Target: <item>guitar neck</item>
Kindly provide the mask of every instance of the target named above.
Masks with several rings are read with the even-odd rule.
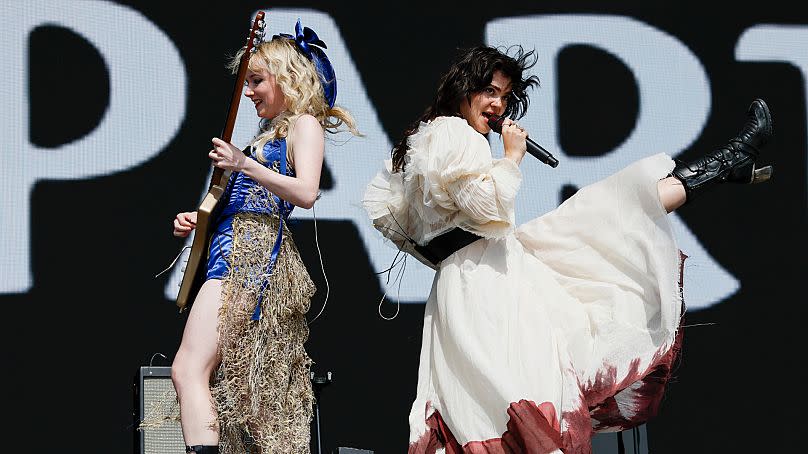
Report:
[[[230,143],[235,124],[249,61],[253,48],[253,39],[256,33],[257,27],[263,27],[264,12],[260,11],[257,15],[255,20],[249,37],[245,46],[237,72],[226,119],[225,125],[220,138],[224,141]],[[230,177],[230,172],[225,172],[222,168],[214,167],[212,177],[209,186],[209,190],[217,185],[224,186],[226,183],[226,179]]]
[[[208,192],[215,186],[223,186],[226,184],[225,175],[225,170],[217,167],[214,167],[210,183],[209,182]],[[229,179],[229,172],[227,176]]]

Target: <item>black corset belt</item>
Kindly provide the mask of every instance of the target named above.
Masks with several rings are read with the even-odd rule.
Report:
[[[414,249],[432,264],[436,266],[442,261],[455,252],[483,237],[478,235],[464,230],[458,227],[453,229],[434,238],[424,246],[415,244]]]

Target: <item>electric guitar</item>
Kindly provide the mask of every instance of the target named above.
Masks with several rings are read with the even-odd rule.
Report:
[[[192,244],[177,297],[176,303],[181,312],[190,305],[201,287],[205,277],[207,253],[212,234],[212,223],[217,205],[225,190],[232,172],[214,166],[208,190],[197,211],[197,221]],[[254,20],[237,70],[235,84],[232,95],[225,126],[220,138],[226,142],[230,142],[236,118],[250,56],[254,52],[257,41],[263,38],[265,24],[263,11],[259,11]]]

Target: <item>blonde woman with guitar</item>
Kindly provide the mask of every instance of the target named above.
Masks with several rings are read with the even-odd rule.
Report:
[[[305,316],[315,289],[285,223],[294,206],[310,209],[317,198],[324,151],[324,135],[345,124],[353,135],[360,135],[349,112],[334,105],[337,87],[334,72],[322,48],[327,47],[310,28],[302,28],[298,20],[295,36],[281,34],[255,46],[249,58],[243,92],[254,104],[262,129],[245,153],[227,141],[213,137],[209,156],[215,167],[231,173],[212,223],[205,279],[193,301],[180,346],[172,364],[172,379],[179,399],[182,429],[188,452],[200,454],[257,452],[266,453],[308,453],[313,399],[309,371],[311,361],[303,346],[309,334]],[[197,212],[182,212],[174,219],[174,236],[187,237],[197,226]],[[233,61],[234,69],[244,57],[245,48]]]

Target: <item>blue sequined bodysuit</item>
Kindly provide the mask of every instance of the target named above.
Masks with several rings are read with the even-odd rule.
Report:
[[[294,207],[291,203],[282,200],[268,191],[255,181],[241,173],[233,173],[230,179],[220,202],[224,204],[222,209],[218,216],[209,249],[206,279],[223,279],[227,274],[229,269],[227,259],[232,249],[233,225],[233,216],[239,213],[247,213],[264,214],[272,216],[281,216],[285,222]],[[289,176],[294,176],[294,170],[286,164],[287,147],[285,137],[267,142],[263,149],[265,160],[264,166]],[[256,159],[256,149],[252,147],[249,159]],[[272,197],[273,201],[267,202],[266,197]]]

